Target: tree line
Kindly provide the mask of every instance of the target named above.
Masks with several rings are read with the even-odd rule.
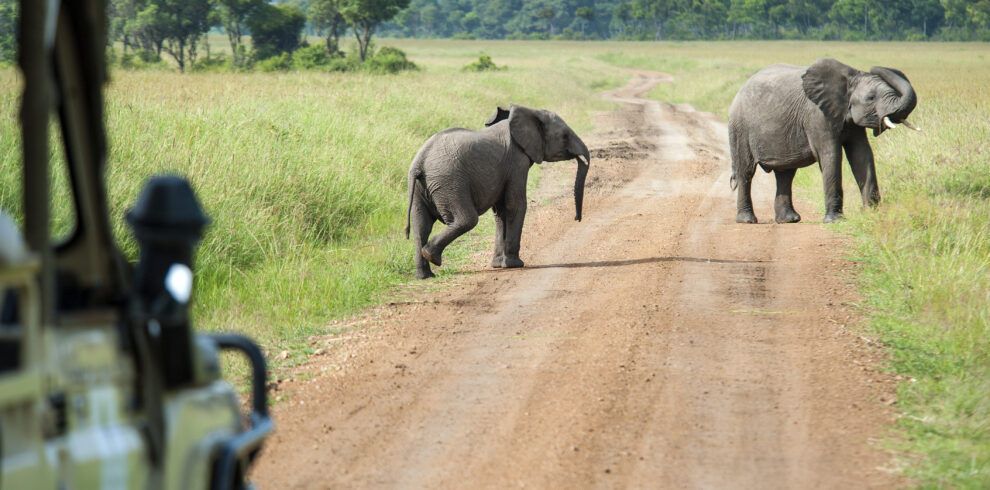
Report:
[[[345,36],[354,36],[357,64],[367,60],[375,33],[395,37],[479,39],[665,40],[738,39],[891,40],[990,40],[990,0],[534,0],[280,0],[274,3],[267,0],[108,0],[109,44],[122,46],[125,60],[138,56],[147,61],[169,55],[181,70],[198,62],[205,46],[206,60],[212,60],[208,44],[202,46],[206,33],[212,29],[226,33],[231,53],[224,61],[235,70],[267,59],[287,64],[289,55],[305,45],[305,34],[325,37],[325,50],[311,49],[297,56],[307,65],[344,57],[339,41]],[[17,0],[0,0],[0,63],[14,62],[16,46]],[[401,51],[390,50],[394,63],[407,63]]]
[[[319,46],[298,54],[309,64],[325,64],[327,60],[345,57],[339,46],[340,36],[353,32],[357,47],[357,63],[364,63],[370,55],[372,37],[381,24],[391,19],[409,4],[409,0],[313,0],[272,3],[267,0],[107,0],[108,30],[108,47],[112,56],[116,56],[116,46],[122,48],[122,58],[126,64],[136,56],[145,62],[158,62],[163,55],[170,56],[181,71],[196,65],[205,50],[207,60],[220,60],[234,69],[243,68],[258,62],[287,62],[292,54],[307,46],[304,34],[317,32],[326,37],[325,49]],[[15,62],[18,9],[18,0],[0,0],[0,63]],[[212,30],[219,30],[225,33],[230,46],[230,55],[212,57],[206,35]],[[399,49],[384,50],[386,63],[411,66]],[[245,41],[250,35],[250,47]]]
[[[381,23],[387,21],[409,5],[409,0],[314,0],[273,4],[265,0],[109,0],[109,42],[122,44],[125,54],[130,46],[159,55],[164,52],[173,58],[182,71],[187,61],[195,63],[200,39],[212,28],[221,28],[226,34],[230,45],[232,66],[241,67],[252,61],[264,60],[291,53],[305,44],[303,32],[306,27],[320,31],[327,36],[326,53],[331,57],[342,56],[339,47],[339,37],[349,30],[355,34],[360,61],[366,61],[372,36]],[[251,48],[249,52],[244,37],[251,36]]]
[[[863,40],[990,40],[990,0],[633,0],[629,1],[561,0],[412,0],[409,6],[383,27],[383,33],[391,36],[416,37],[502,39],[608,39],[629,40],[762,39]]]

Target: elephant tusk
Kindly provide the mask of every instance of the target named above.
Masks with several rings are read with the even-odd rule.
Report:
[[[890,129],[894,129],[898,126],[892,122],[887,115],[883,119],[883,121],[884,125]]]
[[[921,131],[921,128],[913,124],[906,120],[902,120],[901,123],[910,129],[914,130],[915,131]]]

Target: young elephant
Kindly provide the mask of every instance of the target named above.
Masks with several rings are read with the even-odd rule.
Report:
[[[916,105],[917,99],[913,88],[904,74],[892,68],[874,67],[867,74],[832,59],[820,59],[809,67],[776,64],[759,71],[744,84],[733,101],[729,114],[729,135],[732,166],[731,188],[735,189],[738,180],[737,223],[757,223],[749,190],[757,164],[767,172],[773,171],[776,177],[775,220],[779,223],[797,222],[801,219],[791,204],[791,184],[797,169],[819,162],[822,173],[826,207],[825,223],[841,219],[843,205],[841,161],[843,149],[861,192],[864,205],[875,205],[880,199],[872,151],[864,128],[872,128],[875,136],[900,124],[919,130],[906,120]]]
[[[406,238],[412,226],[416,249],[415,259],[418,279],[434,277],[428,262],[441,266],[443,250],[455,239],[476,226],[479,215],[493,207],[496,230],[492,267],[523,267],[523,261],[519,259],[520,238],[527,205],[526,191],[528,171],[533,163],[561,161],[574,158],[579,162],[574,191],[577,221],[581,220],[583,193],[590,157],[587,147],[559,116],[552,112],[513,105],[508,109],[499,108],[483,129],[477,131],[460,128],[452,128],[439,132],[426,141],[413,160],[409,172]],[[448,226],[430,239],[433,225],[437,219]]]

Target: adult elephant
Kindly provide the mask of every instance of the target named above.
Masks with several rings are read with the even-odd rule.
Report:
[[[559,116],[552,112],[513,105],[508,109],[499,108],[481,131],[453,128],[439,132],[426,141],[411,163],[408,178],[408,199],[406,238],[412,227],[416,250],[415,259],[418,279],[433,277],[429,264],[441,265],[443,251],[452,241],[477,225],[479,215],[490,209],[494,210],[496,231],[492,267],[521,267],[525,264],[519,257],[521,233],[527,206],[526,192],[528,172],[533,163],[560,161],[575,158],[578,163],[574,192],[577,221],[581,220],[583,193],[590,157],[587,147]],[[448,226],[430,239],[433,225],[437,219]]]
[[[797,169],[819,162],[822,173],[826,208],[825,223],[841,219],[843,206],[841,163],[843,149],[861,192],[864,205],[876,205],[880,199],[872,150],[864,128],[872,128],[875,137],[900,123],[915,130],[921,130],[905,120],[917,104],[915,91],[904,74],[892,68],[872,67],[868,74],[831,59],[820,59],[809,67],[776,64],[759,71],[744,84],[733,101],[729,115],[729,136],[732,165],[731,188],[737,189],[737,223],[756,223],[751,196],[751,185],[757,164],[767,172],[773,171],[776,177],[775,220],[779,223],[799,222],[800,217],[792,206],[791,185]]]

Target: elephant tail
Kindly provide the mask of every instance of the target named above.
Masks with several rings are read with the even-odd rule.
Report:
[[[408,196],[407,219],[405,230],[405,235],[406,239],[409,239],[411,216],[411,209],[413,202],[416,181],[422,177],[422,170],[419,159],[417,158],[411,167],[408,177]]]
[[[729,180],[730,190],[735,191],[738,186],[738,181],[737,176],[741,171],[743,175],[747,175],[747,170],[742,167],[750,154],[748,142],[741,128],[741,124],[737,119],[734,112],[735,106],[735,101],[733,107],[730,111],[730,118],[728,130],[730,155],[730,163],[731,175]]]

